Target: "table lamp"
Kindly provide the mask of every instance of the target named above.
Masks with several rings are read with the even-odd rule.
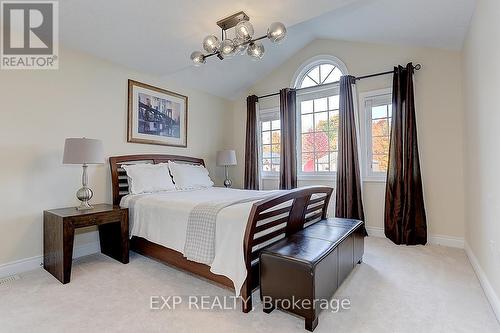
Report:
[[[104,164],[104,158],[102,141],[96,139],[80,138],[67,138],[65,141],[63,161],[63,164],[80,164],[83,166],[82,183],[82,187],[77,191],[76,196],[81,202],[80,206],[75,208],[79,210],[88,210],[94,208],[89,204],[89,200],[93,197],[93,191],[88,186],[88,181],[87,170],[88,164]]]
[[[231,187],[232,183],[228,176],[228,166],[232,166],[237,165],[236,155],[235,150],[222,150],[224,151],[219,151],[218,150],[216,159],[217,165],[218,166],[224,166],[225,168],[225,175],[224,186],[227,188]]]

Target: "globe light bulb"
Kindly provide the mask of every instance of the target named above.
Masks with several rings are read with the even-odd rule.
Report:
[[[204,55],[199,51],[193,51],[190,57],[196,67],[200,66],[206,62]]]
[[[279,22],[273,22],[268,29],[267,33],[267,37],[274,43],[278,43],[284,39],[286,38],[287,32],[286,28],[284,24]]]
[[[246,42],[243,38],[239,37],[236,37],[233,41],[233,42],[235,46],[235,53],[238,54],[244,54],[247,52],[245,52],[247,48],[247,44],[244,43]]]
[[[221,44],[221,49],[220,47],[221,53],[225,56],[230,56],[234,54],[235,48],[234,42],[230,39],[225,39]]]
[[[214,53],[218,51],[221,45],[221,43],[217,37],[213,35],[208,35],[203,41],[203,47],[206,52],[210,53]]]
[[[236,25],[235,30],[236,36],[241,38],[245,40],[249,40],[253,37],[254,33],[254,29],[250,22],[246,21],[241,21]]]
[[[247,50],[247,54],[253,58],[251,59],[257,60],[262,59],[263,56],[265,51],[264,46],[259,42],[254,42],[249,45]]]

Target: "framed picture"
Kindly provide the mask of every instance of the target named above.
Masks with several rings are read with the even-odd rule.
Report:
[[[187,127],[188,97],[166,90],[128,79],[128,142],[152,144],[181,147],[187,147]]]

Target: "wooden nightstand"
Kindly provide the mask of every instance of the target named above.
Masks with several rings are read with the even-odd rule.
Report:
[[[44,233],[44,268],[60,281],[65,284],[70,282],[74,236],[74,230],[78,228],[93,226],[98,226],[101,250],[101,253],[105,254],[125,264],[129,263],[129,239],[128,210],[120,207],[107,204],[97,204],[92,210],[80,211],[73,207],[44,211],[44,219],[43,223]]]

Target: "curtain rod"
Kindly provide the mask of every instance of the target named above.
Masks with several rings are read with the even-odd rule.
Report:
[[[392,74],[395,72],[393,71],[386,71],[388,72],[384,72],[356,77],[356,81],[369,78],[385,75]],[[275,93],[259,96],[258,95],[258,99],[270,97],[279,95],[279,92]],[[325,86],[338,84],[341,81],[336,81],[334,82],[333,82],[321,85],[319,86]],[[422,68],[421,64],[415,64],[417,65],[413,66],[414,70],[418,71]],[[308,87],[304,88],[297,88],[296,91],[298,91],[310,88],[311,87]]]

